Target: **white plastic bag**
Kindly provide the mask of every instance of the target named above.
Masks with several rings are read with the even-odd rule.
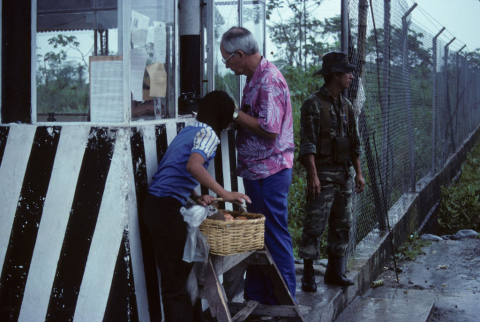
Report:
[[[184,217],[184,221],[188,223],[188,229],[187,238],[184,250],[183,261],[188,262],[208,262],[209,245],[206,239],[200,231],[199,226],[207,217],[217,212],[216,208],[212,206],[202,207],[204,206],[196,205],[188,209],[183,207],[179,210]]]

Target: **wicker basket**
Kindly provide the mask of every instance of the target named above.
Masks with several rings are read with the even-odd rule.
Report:
[[[248,220],[238,220],[230,221],[206,219],[200,226],[200,230],[207,239],[210,246],[210,254],[225,256],[232,255],[263,248],[264,246],[265,218],[262,214],[250,213],[241,213],[237,211],[226,211],[231,214],[235,219],[238,216],[245,216]],[[226,210],[218,210],[223,212]]]

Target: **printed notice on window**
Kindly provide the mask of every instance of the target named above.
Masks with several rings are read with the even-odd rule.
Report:
[[[150,97],[165,97],[166,93],[167,81],[167,76],[166,72],[162,63],[155,63],[150,65],[146,68],[148,73],[150,77]]]
[[[156,21],[154,23],[154,61],[156,62],[165,63],[166,59],[166,46],[167,42],[166,37],[166,27],[164,22],[160,22]]]
[[[148,34],[148,30],[150,19],[149,17],[141,14],[135,11],[132,11],[132,21],[131,30],[132,42],[135,47],[145,47],[147,39]]]
[[[90,62],[90,117],[92,122],[123,122],[124,113],[123,108],[123,62],[120,60],[100,60],[96,61],[91,59]]]
[[[131,52],[131,61],[130,80],[132,95],[132,99],[138,101],[143,101],[143,83],[145,70],[147,59],[147,54],[145,48],[134,48]]]

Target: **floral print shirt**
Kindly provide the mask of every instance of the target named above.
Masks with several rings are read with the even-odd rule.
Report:
[[[283,76],[277,67],[262,57],[260,62],[251,80],[245,84],[241,106],[242,111],[258,119],[258,123],[265,131],[278,134],[277,138],[273,140],[257,135],[241,127],[238,131],[236,141],[239,176],[246,179],[255,180],[270,176],[286,168],[291,168],[293,164],[294,139],[293,134],[293,122],[289,88]]]

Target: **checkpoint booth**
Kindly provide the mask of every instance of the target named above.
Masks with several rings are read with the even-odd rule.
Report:
[[[162,321],[161,293],[153,249],[138,214],[149,183],[169,144],[182,128],[194,122],[197,100],[216,88],[228,92],[239,106],[241,88],[245,81],[224,68],[219,51],[220,36],[232,26],[244,26],[253,32],[260,46],[261,54],[265,55],[265,1],[159,0],[38,0],[29,2],[2,1],[2,95],[0,135],[0,283],[0,320],[37,321]],[[242,181],[236,175],[236,163],[233,131],[222,131],[219,152],[208,170],[225,189],[243,191]],[[227,265],[215,269],[224,259],[212,259],[210,268],[195,275],[201,279],[207,274],[217,274],[213,281],[218,284]],[[197,187],[198,193],[210,193],[203,187]],[[232,205],[220,203],[220,207],[232,210]],[[191,298],[206,296],[197,290]],[[209,306],[208,300],[202,300],[205,309]],[[243,309],[241,304],[232,314]]]

